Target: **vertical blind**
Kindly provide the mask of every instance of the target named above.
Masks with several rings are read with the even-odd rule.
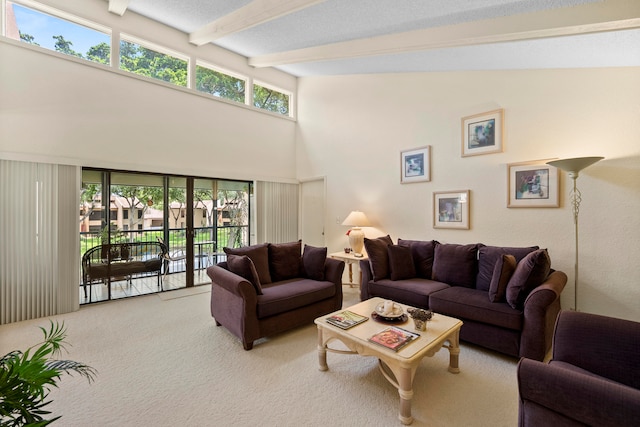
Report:
[[[258,243],[268,242],[271,243],[284,243],[298,240],[298,206],[299,184],[291,184],[259,181],[256,183],[257,205],[257,237]]]
[[[73,311],[79,308],[79,259],[78,218],[80,171],[79,167],[4,160],[0,160],[0,324],[9,323]]]

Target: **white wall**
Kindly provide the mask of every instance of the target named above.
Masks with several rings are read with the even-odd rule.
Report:
[[[295,124],[293,120],[219,101],[209,97],[134,78],[127,73],[110,71],[105,67],[88,65],[83,61],[64,59],[64,55],[43,53],[40,49],[27,47],[22,43],[0,39],[0,156],[20,160],[56,162],[77,165],[236,179],[295,182]],[[187,35],[128,11],[122,18],[107,11],[108,3],[101,0],[45,0],[41,2],[81,17],[174,50],[293,92],[297,84],[297,78],[273,69],[255,69],[248,66],[245,58],[210,44],[199,47],[189,44]]]
[[[568,273],[569,281],[562,296],[563,308],[573,307],[574,234],[571,207],[566,203],[571,182],[563,173],[561,183],[561,208],[507,208],[507,164],[543,159],[602,155],[607,158],[582,172],[578,181],[583,197],[580,213],[580,265],[579,310],[640,321],[640,98],[640,68],[610,69],[429,73],[303,78],[299,81],[297,164],[299,178],[327,176],[327,244],[333,252],[345,246],[347,228],[339,224],[351,210],[362,209],[375,224],[368,234],[389,233],[393,239],[435,239],[444,243],[474,243],[517,246],[538,245],[549,249],[553,267]],[[461,158],[460,117],[496,109],[505,108],[505,149],[503,153]],[[432,192],[471,189],[471,230],[432,229]],[[432,145],[432,182],[400,184],[400,150]]]

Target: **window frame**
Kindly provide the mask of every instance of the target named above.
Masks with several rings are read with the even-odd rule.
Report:
[[[192,69],[191,64],[191,57],[185,54],[136,36],[120,31],[118,39],[118,53],[117,64],[113,64],[113,68],[125,73],[130,74],[156,82],[162,82],[177,87],[188,89],[194,89],[190,87]],[[171,82],[153,77],[141,75],[121,68],[121,51],[120,46],[122,42],[126,42],[135,44],[143,48],[168,56],[181,60],[186,62],[186,67],[187,73],[185,86],[181,86]]]
[[[207,92],[199,91],[196,86],[195,78],[197,67],[199,66],[213,71],[222,74],[244,81],[245,98],[243,104],[249,105],[249,92],[251,77],[227,69],[196,58],[194,69],[194,86],[192,89],[199,93],[211,96],[215,98],[226,100],[237,104],[238,102],[228,98],[216,96]],[[250,93],[253,93],[252,89]]]
[[[114,37],[113,28],[92,21],[32,0],[0,0],[0,4],[2,7],[1,15],[2,25],[2,36],[9,38],[6,34],[7,27],[6,16],[7,2],[12,3],[67,22],[76,25],[101,33],[107,36],[109,40],[110,54],[110,59],[109,64],[104,64],[84,58],[80,58],[37,45],[27,43],[20,40],[15,40],[25,45],[28,45],[34,48],[59,55],[63,55],[64,58],[74,58],[77,60],[83,60],[89,63],[112,67],[113,66],[114,50],[113,45]]]
[[[253,79],[251,87],[251,92],[250,105],[254,108],[260,111],[265,111],[269,113],[274,114],[281,117],[288,117],[293,118],[293,94],[292,92],[271,84],[267,83],[257,79]],[[254,104],[255,85],[286,95],[288,98],[288,114],[283,114],[258,107],[257,108]]]

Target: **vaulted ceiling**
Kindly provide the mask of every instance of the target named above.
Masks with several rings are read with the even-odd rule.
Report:
[[[640,66],[640,0],[232,0],[107,0],[109,10],[119,15],[133,12],[187,33],[192,44],[199,45],[213,43],[248,58],[248,64],[257,67],[273,67],[297,76],[398,72],[634,66]]]

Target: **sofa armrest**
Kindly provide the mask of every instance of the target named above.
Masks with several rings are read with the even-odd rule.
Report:
[[[547,277],[544,283],[533,290],[527,297],[524,304],[524,321],[520,344],[520,356],[540,361],[543,360],[552,343],[554,327],[556,319],[560,310],[560,295],[565,286],[567,281],[567,277],[565,273],[560,271],[555,271]]]
[[[518,365],[517,373],[521,410],[521,422],[527,419],[527,402],[531,402],[587,425],[610,426],[629,425],[630,420],[640,420],[640,391],[606,379],[582,373],[561,367],[527,359],[521,359]]]
[[[368,287],[369,287],[369,282],[372,280],[373,276],[370,265],[370,262],[367,260],[362,260],[358,263],[362,274],[360,286],[360,297],[361,301],[367,300],[367,299],[371,298]]]
[[[637,366],[640,355],[640,323],[632,321],[586,313],[571,311],[562,311],[558,318],[553,343],[553,360],[561,361],[578,367],[595,374],[635,388],[640,390],[640,371]]]
[[[257,299],[257,294],[254,286],[249,282],[240,276],[218,265],[214,265],[207,269],[207,275],[212,279],[212,286],[219,286],[234,295],[244,299],[252,299],[255,306]]]
[[[325,261],[324,273],[325,275],[325,280],[332,282],[342,290],[342,277],[345,266],[345,262],[340,260],[331,258],[327,258]]]

